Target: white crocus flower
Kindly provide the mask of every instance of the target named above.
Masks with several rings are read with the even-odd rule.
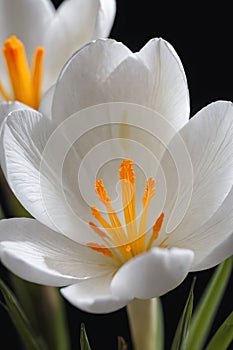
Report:
[[[180,61],[171,46],[161,39],[151,41],[137,54],[133,54],[122,45],[110,40],[100,40],[87,46],[74,56],[64,69],[55,88],[52,107],[47,110],[50,119],[41,113],[28,109],[11,112],[2,127],[1,162],[4,173],[14,193],[35,219],[18,218],[0,221],[0,253],[3,264],[12,271],[27,280],[47,285],[62,286],[61,292],[72,304],[86,311],[97,313],[105,313],[119,309],[135,298],[144,299],[160,296],[179,285],[190,271],[196,271],[214,266],[233,253],[223,242],[231,236],[233,221],[232,207],[233,159],[233,105],[229,102],[221,101],[208,105],[188,121],[188,94],[185,76]],[[79,67],[84,63],[85,73],[82,77]],[[123,100],[123,103],[103,103]],[[95,104],[100,104],[86,109],[81,109]],[[115,187],[120,179],[120,186]]]
[[[39,105],[41,96],[55,81],[62,67],[70,56],[78,49],[88,42],[97,38],[108,36],[114,20],[116,7],[115,0],[67,0],[63,2],[57,11],[50,0],[0,0],[0,47],[3,48],[3,54],[0,55],[0,100],[17,100],[25,104],[37,109]]]

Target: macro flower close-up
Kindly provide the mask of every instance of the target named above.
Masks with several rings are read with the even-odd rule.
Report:
[[[50,0],[0,0],[0,45],[2,49],[0,56],[0,100],[12,101],[16,100],[37,109],[40,103],[41,95],[54,84],[61,69],[71,55],[77,50],[90,41],[100,37],[107,37],[111,29],[115,15],[115,0],[68,0],[63,2],[56,11],[53,4]]]
[[[173,48],[161,39],[153,39],[137,54],[133,54],[123,45],[111,40],[98,40],[74,55],[65,67],[55,87],[50,119],[41,113],[28,109],[11,112],[4,122],[2,133],[1,164],[8,183],[18,199],[35,219],[14,219],[4,220],[0,222],[1,258],[4,265],[21,277],[32,282],[57,286],[67,286],[60,291],[72,304],[86,311],[97,313],[105,313],[119,309],[135,298],[142,299],[158,297],[179,285],[190,271],[201,270],[209,267],[202,262],[230,236],[232,231],[232,210],[233,153],[233,108],[231,102],[217,101],[204,108],[188,122],[188,93],[185,76],[181,63]],[[89,81],[87,73],[85,77],[85,86],[80,82],[81,76],[79,66],[84,59],[91,80],[96,66],[102,74],[98,79]],[[139,91],[129,90],[130,80],[134,77],[129,68],[142,77]],[[87,108],[82,94],[87,88],[91,89],[94,83],[99,84],[95,89],[96,94],[89,92],[91,107]],[[125,75],[125,83],[119,91],[117,82]],[[129,94],[122,103],[121,91],[125,89]],[[232,254],[222,248],[222,260]],[[212,256],[212,267],[220,262]],[[158,73],[151,76],[153,69]],[[101,63],[105,69],[100,69]]]
[[[233,111],[231,78],[232,54],[230,50],[231,34],[231,10],[223,3],[205,8],[190,3],[186,10],[181,4],[149,1],[145,3],[120,0],[0,0],[0,296],[1,349],[38,350],[230,350],[233,343],[232,279],[233,274]]]

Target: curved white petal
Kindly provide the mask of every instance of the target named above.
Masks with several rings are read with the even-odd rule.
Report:
[[[58,118],[59,121],[63,120],[68,116],[79,110],[89,106],[106,102],[117,102],[122,101],[140,104],[153,109],[162,114],[171,124],[176,129],[180,128],[188,121],[189,111],[189,97],[186,79],[182,66],[178,57],[170,45],[165,41],[161,39],[154,39],[147,44],[139,53],[134,54],[123,45],[111,40],[98,40],[88,45],[72,57],[65,67],[57,84],[55,91],[53,107],[53,118]]]
[[[80,283],[61,289],[62,294],[70,303],[84,311],[95,313],[102,313],[100,314],[109,313],[118,310],[126,305],[130,300],[126,298],[120,298],[117,296],[112,294],[110,286],[112,278],[112,275],[109,274],[102,277],[89,279]]]
[[[12,35],[16,35],[24,44],[27,56],[29,62],[31,62],[35,48],[42,45],[46,28],[49,24],[54,16],[55,10],[50,0],[38,0],[34,1],[30,0],[0,0],[0,48],[2,48],[5,40],[9,38]],[[0,56],[0,80],[8,93],[11,93],[11,86],[5,61],[1,51]]]
[[[54,228],[48,216],[41,197],[40,184],[40,163],[44,147],[49,137],[53,130],[51,124],[36,111],[30,109],[26,109],[13,112],[7,117],[3,126],[2,135],[1,163],[3,171],[12,190],[16,196],[27,210],[35,217],[52,228]]]
[[[22,278],[35,283],[58,286],[62,286],[74,283],[80,280],[105,274],[109,271],[111,271],[111,267],[104,267],[100,265],[107,262],[101,254],[97,254],[86,246],[82,246],[55,232],[33,219],[17,218],[17,219],[0,220],[0,255],[2,263],[13,272]]]
[[[108,98],[109,93],[114,95],[114,87],[112,87],[112,92],[105,89],[104,83],[108,77],[124,59],[133,54],[129,49],[122,44],[110,39],[100,39],[87,45],[73,56],[64,68],[56,85],[55,89],[52,112],[52,119],[60,122],[64,120],[75,112],[90,106],[101,103],[114,101],[118,101],[118,97]]]
[[[233,105],[229,102],[219,101],[209,105],[203,109],[185,125],[172,141],[161,163],[162,168],[164,168],[167,178],[167,204],[164,209],[165,215],[169,221],[166,230],[170,235],[169,239],[172,247],[180,240],[190,236],[194,231],[198,231],[201,226],[212,217],[221,205],[231,189],[233,181]],[[176,164],[182,164],[183,159],[182,157],[184,148],[189,152],[192,169],[183,168],[183,175],[185,175],[185,182],[176,175]],[[171,208],[174,208],[178,190],[181,194],[171,218],[169,217]],[[172,151],[175,156],[173,168],[170,170],[169,166],[171,159],[168,155]],[[183,147],[180,141],[180,136],[183,140]],[[187,206],[182,206],[184,201]]]
[[[166,41],[160,38],[156,38],[151,40],[142,48],[140,52],[136,54],[143,62],[150,71],[150,84],[147,93],[148,97],[148,106],[155,110],[165,117],[176,129],[180,129],[183,125],[187,123],[189,118],[190,108],[189,94],[185,72],[179,57],[172,46]]]
[[[206,264],[208,269],[208,264],[214,266],[233,254],[233,242],[232,238],[233,224],[233,213],[232,209],[233,205],[233,190],[232,188],[221,206],[205,224],[199,228],[190,232],[188,236],[182,235],[184,236],[173,243],[172,233],[169,242],[181,248],[188,248],[194,250],[195,256],[192,267],[192,270],[198,270],[201,265],[203,270]],[[174,235],[174,241],[176,238]]]
[[[132,299],[135,298],[144,299],[158,297],[177,287],[184,279],[188,273],[194,256],[193,252],[190,250],[174,248],[171,249],[153,248],[148,252],[137,256],[122,266],[114,276],[111,285],[112,294],[119,296],[121,298],[128,298]]]
[[[29,107],[21,103],[16,101],[14,102],[9,102],[1,101],[0,104],[0,131],[1,129],[1,125],[4,119],[10,112],[21,109],[25,109],[29,108]]]
[[[33,52],[36,47],[42,45],[45,32],[50,22],[54,17],[55,11],[51,1],[47,0],[39,0],[35,1],[29,0],[0,0],[0,47],[2,47],[5,40],[12,35],[16,35],[24,43],[29,59],[31,58]],[[1,57],[0,61],[4,62]]]
[[[5,119],[2,132],[1,164],[5,175],[11,188],[16,196],[26,209],[39,221],[54,230],[64,234],[72,239],[84,244],[91,242],[101,243],[99,235],[98,237],[89,226],[89,222],[92,218],[89,204],[84,201],[80,192],[78,180],[78,171],[81,159],[73,147],[73,140],[71,140],[59,129],[55,131],[55,127],[52,122],[36,111],[27,109],[13,112]],[[84,173],[86,185],[90,177],[86,170]],[[95,196],[94,187],[92,183],[92,196]]]
[[[49,119],[53,118],[52,117],[51,113],[52,109],[52,104],[55,88],[55,84],[54,84],[46,91],[41,100],[39,108],[39,112],[43,114],[43,116],[47,117]]]
[[[107,36],[110,31],[114,16],[113,0],[109,1],[109,6],[104,3],[108,1],[91,0],[71,0],[67,1],[64,1],[58,9],[56,16],[46,32],[44,44],[46,50],[45,65],[45,73],[44,87],[46,90],[51,83],[54,83],[61,69],[70,56],[84,45],[92,40],[94,35],[95,38]]]
[[[41,163],[43,159],[43,154],[45,146],[54,130],[54,125],[46,118],[36,111],[30,109],[26,109],[13,112],[6,118],[2,128],[1,151],[1,165],[6,178],[13,192],[28,212],[38,220],[55,231],[60,231],[57,225],[54,221],[54,217],[50,215],[48,208],[48,203],[44,201],[43,196],[45,192],[50,198],[49,202],[54,210],[59,211],[60,205],[63,205],[62,188],[59,188],[59,181],[56,181],[57,174],[54,169],[55,155],[60,153],[54,153],[50,162],[41,168]],[[59,151],[59,145],[57,145],[56,152]],[[61,141],[60,146],[63,146]]]
[[[200,271],[206,269],[211,268],[219,264],[223,261],[229,257],[233,256],[233,234],[231,234],[229,238],[228,238],[219,245],[214,249],[212,250],[210,254],[197,264],[192,267],[191,271]]]
[[[94,30],[92,37],[93,41],[95,39],[108,37],[108,36],[110,32],[114,21],[116,10],[116,1],[114,0],[99,0],[99,7],[95,25]]]

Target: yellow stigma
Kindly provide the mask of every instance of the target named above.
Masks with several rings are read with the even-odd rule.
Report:
[[[35,109],[38,109],[41,97],[41,86],[42,82],[43,70],[44,48],[38,47],[35,49],[31,67],[29,66],[24,47],[23,43],[15,36],[11,36],[10,38],[5,41],[2,50],[3,55],[6,63],[13,92],[13,96],[9,95],[4,87],[0,81],[0,94],[5,101],[15,100],[19,101]]]
[[[122,202],[124,214],[125,226],[125,230],[123,227],[118,217],[111,204],[111,200],[101,179],[96,181],[95,186],[95,190],[100,200],[104,205],[107,211],[108,220],[102,216],[99,209],[91,206],[92,214],[102,227],[105,230],[101,230],[97,225],[92,222],[88,223],[95,233],[105,243],[101,245],[91,242],[86,245],[96,251],[112,258],[120,264],[124,263],[136,255],[142,253],[151,249],[154,242],[158,239],[164,218],[164,212],[156,220],[152,230],[152,233],[147,236],[147,223],[148,209],[151,202],[155,195],[155,187],[156,183],[153,178],[149,178],[146,182],[146,186],[142,200],[143,207],[138,226],[136,220],[136,181],[132,160],[124,160],[119,167],[119,172],[121,184],[122,196]],[[157,246],[163,248],[168,248],[167,239],[166,237],[165,239],[158,243]]]

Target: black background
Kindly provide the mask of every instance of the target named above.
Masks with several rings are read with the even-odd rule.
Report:
[[[162,37],[172,44],[183,62],[187,77],[191,100],[191,115],[193,115],[200,109],[209,103],[219,99],[232,100],[233,61],[232,44],[232,13],[229,8],[226,1],[217,2],[217,6],[210,2],[191,2],[186,2],[184,6],[179,2],[160,2],[153,0],[142,1],[124,0],[117,0],[117,13],[110,37],[122,42],[133,51],[138,51],[150,39],[154,37]],[[117,336],[121,335],[127,340],[130,350],[131,345],[126,313],[125,309],[106,315],[90,315],[73,308],[70,304],[66,303],[72,342],[72,349],[79,349],[79,333],[80,323],[84,322],[90,339],[90,343],[93,350],[112,350],[117,349]],[[165,315],[165,339],[166,349],[169,350],[172,337],[191,284],[194,274],[190,274],[182,284],[175,290],[162,297],[163,306]],[[17,335],[5,311],[1,308],[0,313],[1,330],[0,339],[0,344],[7,344],[2,349],[20,349],[20,343]],[[233,292],[232,278],[217,314],[213,327],[212,334],[232,309],[233,304],[232,299]],[[195,306],[198,300],[214,270],[214,269],[195,274],[197,278],[195,289]],[[52,1],[57,5],[62,1]]]

